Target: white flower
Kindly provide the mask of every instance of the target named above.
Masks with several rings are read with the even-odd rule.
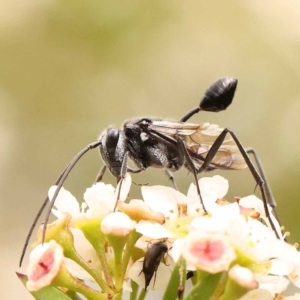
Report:
[[[239,284],[240,286],[245,288],[249,290],[251,289],[252,290],[256,288],[257,288],[258,285],[256,279],[255,281],[255,277],[254,273],[249,270],[249,269],[235,265],[230,269],[228,273],[229,277]]]
[[[238,300],[273,300],[274,298],[270,292],[266,290],[262,289],[255,289],[251,291],[250,291],[245,295],[241,298]]]
[[[53,280],[57,275],[60,269],[62,264],[64,263],[63,248],[53,240],[49,241],[51,242],[38,245],[30,254],[29,263],[27,267],[27,272],[28,280],[26,286],[29,291],[36,291],[46,286],[50,285]]]
[[[139,232],[154,240],[158,235],[162,238],[169,238],[171,234],[172,238],[183,237],[188,233],[187,227],[194,218],[202,215],[202,208],[199,197],[197,193],[195,184],[191,184],[187,196],[169,187],[159,186],[142,186],[142,192],[143,198],[152,211],[160,212],[164,214],[166,221],[164,225],[160,227],[162,232],[159,232],[158,226],[153,224],[153,230],[150,229],[151,224],[147,222],[147,227],[144,231],[143,223],[139,227]],[[219,205],[215,203],[217,199],[223,198],[228,190],[228,181],[217,175],[210,178],[201,178],[199,182],[201,193],[205,206],[209,210],[215,210],[219,208]],[[238,205],[234,204],[237,213],[239,213]],[[165,229],[169,230],[169,234],[165,234],[167,233]],[[227,208],[223,208],[222,211],[227,210]],[[152,233],[150,236],[147,234]]]
[[[103,233],[107,235],[110,234],[118,236],[124,236],[128,235],[131,231],[135,229],[136,223],[136,222],[131,220],[126,214],[120,212],[116,212],[110,214],[104,218],[101,224],[101,229]]]
[[[222,177],[218,175],[211,177],[203,177],[198,181],[201,194],[206,210],[210,213],[217,207],[219,206],[215,203],[217,199],[221,199],[227,194],[229,185],[227,180]],[[195,200],[191,206],[189,214],[191,214],[199,209],[203,210],[202,209],[196,187],[194,183],[192,183],[189,188],[187,195],[187,197]]]
[[[188,262],[198,269],[209,272],[214,274],[219,272],[228,270],[230,263],[237,257],[234,250],[226,238],[222,235],[214,234],[216,235],[211,235],[199,232],[191,232],[185,239],[183,244],[182,253],[183,258]]]
[[[104,184],[103,182],[98,182],[91,187],[87,189],[84,194],[84,198],[85,202],[81,209],[77,200],[70,192],[66,190],[62,187],[59,192],[54,205],[57,209],[52,209],[53,214],[58,218],[62,212],[68,212],[72,217],[70,225],[74,227],[77,222],[84,222],[85,220],[96,219],[102,219],[109,213],[113,212],[116,202],[119,188],[121,183],[119,183],[115,190],[112,185],[108,184]],[[119,201],[124,201],[126,198],[130,188],[131,184],[131,177],[128,173],[122,182],[122,186]],[[56,190],[57,186],[53,186],[49,189],[48,196],[51,201]],[[86,212],[83,210],[87,207]]]
[[[269,291],[274,297],[275,295],[276,294],[280,294],[287,289],[288,286],[290,282],[289,281],[287,278],[281,276],[277,276],[271,275],[273,276],[268,275],[266,276],[258,274],[255,275],[256,279],[259,284],[259,288],[262,289]]]
[[[269,221],[266,215],[264,207],[263,201],[259,199],[254,195],[249,195],[251,196],[244,197],[239,200],[239,205],[240,205],[247,208],[253,208],[256,210],[255,211],[259,212],[260,216],[265,222],[267,225],[268,223],[269,228],[272,229]],[[267,204],[269,212],[270,212],[270,218],[271,218],[274,225],[277,233],[279,234],[281,239],[283,239],[279,223],[272,213],[272,209],[269,204]]]
[[[78,229],[70,228],[74,239],[74,246],[78,254],[94,269],[100,269],[101,267],[100,263],[99,258],[95,250],[90,243],[85,237],[82,231]],[[88,280],[94,282],[94,280],[91,275],[87,273],[84,269],[72,260],[67,258],[66,257],[65,263],[67,270],[74,276],[80,279],[84,280]]]

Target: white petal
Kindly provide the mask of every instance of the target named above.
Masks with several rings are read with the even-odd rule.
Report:
[[[290,282],[289,281],[289,280],[284,277],[280,276],[265,276],[257,274],[256,275],[256,279],[259,283],[259,288],[261,288],[269,291],[272,295],[279,294],[286,290]]]
[[[90,188],[88,188],[84,194],[84,199],[88,206],[88,208],[85,215],[88,219],[97,218],[103,219],[108,213],[112,212],[115,204],[115,191],[112,185],[99,182],[95,184]]]
[[[136,222],[131,220],[126,214],[119,212],[115,212],[108,215],[102,220],[101,227],[101,231],[105,234],[112,234],[118,236],[125,236],[129,234],[135,228],[136,224]]]
[[[80,266],[74,261],[70,259],[66,258],[65,260],[65,264],[68,271],[74,276],[82,280],[88,280],[92,282],[95,282],[91,275]]]
[[[176,239],[173,244],[172,247],[171,251],[170,249],[170,254],[174,261],[177,262],[179,259],[181,255],[184,248],[185,243],[185,239]]]
[[[298,264],[297,263],[294,267],[293,271],[289,274],[289,277],[290,279],[293,283],[295,285],[299,288],[300,288],[300,265]]]
[[[66,190],[62,187],[60,190],[58,195],[55,201],[55,207],[61,212],[67,212],[73,216],[71,217],[73,217],[77,216],[80,212],[80,207],[78,202],[74,196],[68,191]],[[48,196],[50,200],[51,201],[56,190],[57,186],[53,186],[49,188]]]
[[[300,300],[300,294],[298,293],[295,294],[291,296],[285,297],[284,300]]]
[[[250,291],[245,295],[241,298],[238,300],[273,300],[273,296],[272,295],[269,291],[262,289],[257,289]]]
[[[269,271],[269,274],[282,275],[280,276],[287,275],[293,271],[294,266],[293,262],[284,260],[285,259],[276,258],[278,259],[272,259],[271,262],[272,263],[271,268]]]
[[[120,196],[118,200],[121,201],[125,201],[130,190],[132,180],[130,174],[128,173],[126,173],[125,178],[121,181],[119,182],[115,191],[115,202],[117,199],[120,187],[121,186]]]
[[[165,217],[173,218],[178,216],[178,211],[177,204],[174,198],[174,194],[171,188],[162,186],[152,186],[150,187],[146,186],[142,186],[142,189],[141,189],[144,201],[146,202],[151,209],[151,210],[163,213]]]
[[[220,219],[208,217],[200,217],[193,219],[189,226],[189,230],[191,231],[195,231],[200,230],[209,233],[225,233],[226,231],[226,229],[224,221]]]
[[[70,228],[74,238],[74,246],[79,255],[86,261],[95,269],[100,268],[100,263],[99,258],[95,250],[90,243],[86,238],[81,230],[72,228]],[[100,227],[99,230],[100,232]]]
[[[228,181],[222,177],[218,175],[216,175],[212,177],[204,177],[202,178],[198,181],[203,201],[209,201],[207,202],[213,201],[213,202],[224,197],[227,194],[228,190]],[[198,197],[197,194],[196,186],[192,183],[188,191],[188,197],[192,197],[193,198]]]
[[[137,224],[136,229],[136,231],[142,234],[147,237],[151,238],[152,239],[156,239],[169,238],[172,236],[170,232],[164,227],[158,223],[149,221],[142,220]]]
[[[86,203],[90,206],[92,206],[93,202],[96,201],[102,200],[107,201],[111,201],[114,197],[115,188],[110,184],[106,184],[102,182],[98,182],[89,188],[87,188],[85,193],[84,194],[84,199]]]

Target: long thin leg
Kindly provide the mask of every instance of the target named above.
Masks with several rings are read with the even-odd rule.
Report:
[[[117,180],[119,184],[119,188],[115,205],[114,210],[115,211],[117,207],[117,204],[120,198],[121,190],[123,181],[126,175],[126,173],[128,169],[127,165],[128,155],[129,154],[127,150],[124,155],[120,172],[120,174],[117,179]]]
[[[277,215],[276,207],[277,205],[275,200],[272,194],[271,189],[270,187],[261,163],[258,157],[258,156],[253,148],[246,148],[247,153],[252,154],[253,156],[259,172],[264,182],[264,187],[267,200],[269,205],[272,207],[273,213],[275,216],[278,222],[280,223],[278,213]]]
[[[96,183],[102,181],[102,179],[104,175],[106,170],[106,166],[104,166],[106,165],[102,166],[99,172],[96,177],[95,182]]]
[[[179,155],[185,158],[190,170],[193,174],[198,195],[202,206],[205,214],[207,214],[207,211],[204,205],[204,203],[201,194],[197,176],[197,170],[193,163],[193,162],[187,150],[183,141],[179,135],[178,137],[178,141]],[[209,168],[209,164],[208,162],[208,166]]]
[[[165,172],[168,178],[171,182],[173,186],[176,190],[178,190],[175,180],[174,176],[173,175],[169,170],[165,170]]]
[[[133,173],[134,174],[139,173],[143,171],[143,169],[133,169],[128,166],[127,167],[127,172]]]
[[[42,243],[44,243],[47,225],[49,220],[50,214],[53,207],[56,199],[61,188],[66,179],[73,168],[82,156],[88,151],[97,147],[101,144],[101,141],[97,141],[92,143],[87,146],[75,156],[75,157],[69,164],[63,173],[57,185],[57,187],[54,194],[52,198],[46,215],[44,224],[43,226]]]
[[[208,152],[204,161],[198,172],[203,172],[208,167],[215,156],[218,150],[221,146],[228,132],[231,135],[244,159],[255,180],[260,189],[264,206],[265,212],[268,219],[273,230],[279,239],[279,235],[271,218],[267,203],[267,200],[265,194],[265,184],[262,176],[258,173],[249,157],[246,150],[244,148],[241,143],[233,132],[229,128],[225,128],[215,141]]]

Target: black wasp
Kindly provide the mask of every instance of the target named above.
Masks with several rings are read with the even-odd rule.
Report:
[[[44,225],[44,235],[50,213],[60,189],[71,170],[81,157],[88,151],[99,147],[100,153],[105,165],[99,173],[97,180],[101,180],[106,168],[121,182],[127,172],[138,173],[150,167],[162,168],[166,169],[168,175],[175,185],[173,177],[169,171],[176,171],[182,167],[186,168],[193,174],[195,181],[200,201],[205,213],[206,209],[203,204],[196,174],[206,171],[217,169],[242,169],[248,167],[260,189],[264,203],[266,214],[277,237],[279,236],[271,219],[267,204],[268,202],[274,209],[276,204],[272,196],[259,161],[253,149],[245,149],[234,133],[228,128],[223,129],[216,125],[205,123],[200,125],[185,122],[195,114],[201,111],[218,112],[226,109],[231,103],[237,87],[237,79],[226,77],[215,82],[206,90],[198,106],[186,113],[178,122],[168,121],[157,118],[135,118],[127,120],[123,125],[123,129],[109,128],[104,130],[100,135],[99,140],[88,145],[69,163],[56,182],[57,187],[47,213]],[[26,240],[21,258],[21,262],[33,230],[49,199],[47,198],[40,209],[33,223]],[[259,168],[259,173],[255,168],[247,153],[252,153]],[[132,160],[138,169],[131,169],[127,164],[128,158]]]
[[[143,263],[142,272],[141,270],[140,274],[143,273],[145,277],[145,290],[147,290],[147,286],[148,287],[153,276],[154,274],[154,282],[153,286],[155,285],[156,275],[156,273],[160,263],[164,256],[168,251],[168,246],[164,243],[160,242],[156,242],[152,244],[151,245],[146,252]]]

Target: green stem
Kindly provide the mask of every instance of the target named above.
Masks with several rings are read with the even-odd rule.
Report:
[[[107,287],[114,288],[114,286],[111,274],[108,265],[105,253],[105,246],[104,248],[105,237],[103,233],[99,230],[100,226],[100,221],[99,221],[94,224],[93,224],[85,227],[81,225],[81,229],[87,239],[92,245],[96,252],[99,258],[102,269],[103,275],[104,273],[106,289],[104,289],[101,285],[101,287],[104,291],[108,291],[111,290]]]
[[[136,300],[138,292],[139,285],[138,287],[137,283],[132,280],[131,279],[131,284],[132,292],[130,294],[130,300]]]
[[[67,253],[65,253],[66,257],[67,257],[74,261],[79,265],[93,277],[96,282],[100,287],[103,291],[109,292],[109,289],[105,282],[102,278],[101,270],[96,270],[92,268],[91,267],[86,261],[82,259],[76,251],[74,248],[74,251],[67,251]]]
[[[111,294],[103,293],[93,289],[82,282],[70,274],[64,266],[65,265],[62,265],[57,275],[54,279],[51,284],[53,286],[61,286],[67,288],[71,290],[79,293],[85,296],[86,298],[96,300],[107,300],[111,298]]]
[[[126,244],[125,249],[123,253],[122,266],[122,275],[121,273],[122,280],[124,279],[128,265],[130,258],[132,254],[132,250],[135,245],[137,241],[141,236],[142,235],[134,230],[129,235],[128,240]]]
[[[139,296],[138,300],[144,300],[147,293],[147,290],[143,289],[142,289]]]
[[[115,257],[114,261],[114,265],[115,285],[117,291],[121,290],[123,286],[123,282],[122,269],[122,259],[123,249],[118,247],[115,247],[114,250]]]

